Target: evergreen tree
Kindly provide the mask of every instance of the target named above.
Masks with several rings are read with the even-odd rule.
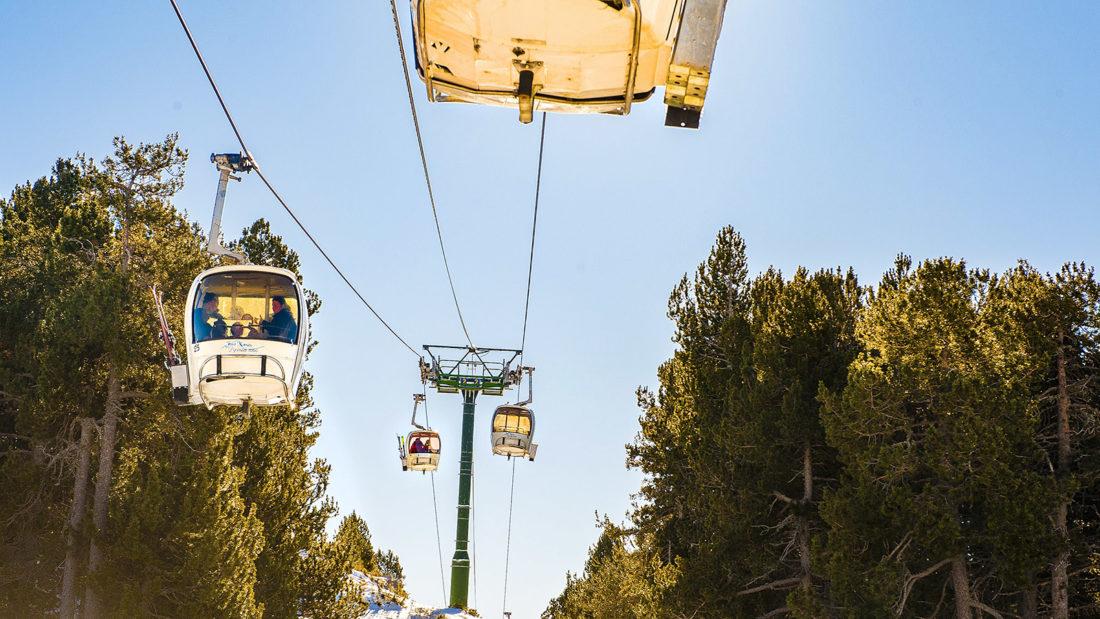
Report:
[[[1100,289],[1092,270],[1080,264],[1067,264],[1056,274],[1042,274],[1023,261],[1016,268],[991,281],[984,316],[996,336],[997,351],[1004,375],[1019,383],[1030,395],[1036,443],[1044,458],[1035,471],[1047,477],[1056,497],[1048,510],[1057,542],[1043,564],[1032,566],[1031,581],[1022,593],[1021,614],[1028,616],[1049,615],[1065,619],[1072,612],[1100,612],[1100,580],[1094,567],[1100,544],[1097,504],[1100,491],[1100,412],[1096,377],[1100,340]]]
[[[675,566],[664,565],[651,549],[652,545],[645,541],[639,542],[625,530],[604,517],[600,523],[601,535],[590,549],[583,573],[579,577],[567,572],[564,591],[551,602],[542,614],[543,619],[569,619],[582,617],[596,619],[615,619],[659,617],[668,615],[665,598],[676,580],[677,572]]]
[[[735,587],[767,569],[753,551],[757,533],[746,519],[726,507],[738,500],[723,491],[730,486],[723,476],[722,450],[714,441],[716,430],[728,415],[729,393],[739,391],[745,377],[739,371],[745,358],[751,356],[750,313],[751,300],[744,243],[739,234],[727,227],[719,233],[714,247],[691,281],[685,276],[675,288],[669,302],[669,315],[676,327],[674,341],[679,345],[672,358],[658,369],[660,387],[656,395],[643,388],[637,393],[643,414],[640,420],[641,430],[634,443],[627,447],[629,465],[646,473],[633,518],[643,538],[650,540],[659,556],[669,565],[676,561],[683,574],[668,597],[671,607],[690,614],[702,607],[700,617],[752,613],[730,594]]]
[[[749,281],[741,237],[726,227],[692,280],[682,279],[669,301],[678,349],[659,369],[659,391],[639,389],[640,433],[628,450],[628,464],[645,472],[630,532],[606,522],[581,574],[567,573],[564,591],[547,607],[543,617],[680,616],[906,616],[1086,616],[1100,607],[1100,411],[1096,375],[1100,362],[1100,286],[1085,265],[1068,265],[1054,275],[1042,275],[1026,264],[997,277],[946,257],[915,266],[903,255],[874,291],[862,290],[852,272],[797,270],[789,280],[772,268]]]
[[[200,451],[209,444],[217,455],[229,447],[224,440],[192,436],[192,421],[180,418],[170,401],[152,321],[153,310],[148,285],[158,283],[180,303],[193,275],[206,263],[191,225],[170,206],[171,195],[179,188],[185,154],[177,148],[175,135],[160,143],[134,146],[118,138],[113,155],[98,163],[81,156],[57,162],[52,176],[19,188],[0,206],[4,264],[0,288],[3,322],[1,371],[15,379],[5,383],[2,419],[11,441],[3,445],[2,465],[18,484],[0,500],[7,515],[2,570],[11,586],[0,587],[0,607],[13,615],[40,614],[60,602],[60,614],[90,616],[166,608],[173,587],[190,587],[197,609],[238,608],[244,616],[258,612],[248,601],[253,585],[247,563],[259,544],[252,518],[240,507],[233,470],[220,468],[223,460]],[[195,440],[185,450],[156,451],[158,436]],[[189,532],[151,525],[156,514],[174,514],[170,524],[192,523]],[[218,480],[204,490],[182,482],[194,479]],[[205,566],[197,557],[204,547],[218,549]],[[178,541],[176,561],[157,561]],[[60,472],[66,484],[48,483]],[[131,569],[133,558],[144,558],[137,570]],[[126,508],[139,508],[148,521]],[[146,473],[152,487],[140,482]]]
[[[835,480],[838,467],[834,453],[826,444],[817,395],[819,386],[842,388],[849,363],[859,349],[853,331],[863,292],[852,272],[798,270],[789,282],[775,269],[748,281],[743,241],[728,227],[720,233],[710,257],[699,269],[692,283],[682,279],[669,302],[679,348],[658,374],[662,384],[657,398],[644,389],[638,393],[644,413],[640,438],[627,450],[632,464],[648,474],[634,518],[643,536],[667,565],[676,565],[681,575],[668,603],[680,613],[713,616],[790,612],[819,617],[825,590],[822,570],[813,566],[813,539],[824,530],[817,509],[820,493],[818,480]]]
[[[386,584],[386,588],[393,592],[399,599],[404,600],[408,595],[404,587],[404,572],[397,555],[393,552],[389,550],[376,552],[376,560],[378,567],[379,576],[383,579]]]
[[[4,522],[0,550],[0,615],[45,614],[56,605],[58,575],[54,568],[63,564],[68,568],[70,592],[76,588],[75,572],[86,553],[85,521],[95,433],[93,405],[98,394],[88,379],[87,357],[100,355],[101,348],[79,331],[80,295],[76,292],[97,273],[97,258],[111,237],[111,223],[104,209],[91,198],[92,164],[82,156],[57,161],[50,176],[15,188],[8,200],[0,200],[0,474],[6,489],[0,496],[0,522]],[[53,483],[58,473],[71,483]]]
[[[818,388],[837,389],[844,387],[848,366],[860,348],[853,334],[863,293],[853,272],[823,270],[812,274],[800,267],[788,281],[776,270],[769,270],[754,280],[752,288],[752,356],[744,358],[739,372],[745,384],[730,394],[730,413],[714,434],[721,451],[719,461],[729,463],[724,472],[739,500],[731,509],[743,512],[738,516],[759,532],[757,554],[771,562],[767,571],[744,583],[736,595],[771,599],[769,612],[787,608],[796,616],[822,617],[828,604],[822,569],[816,565],[812,549],[814,538],[825,530],[817,509],[822,490],[837,478],[839,467],[833,451],[826,443],[818,396]]]
[[[365,591],[351,576],[355,563],[354,549],[344,544],[339,540],[328,541],[314,539],[314,543],[303,555],[304,564],[301,569],[303,580],[300,616],[305,617],[331,619],[354,619],[361,616],[368,608],[365,599]]]
[[[376,575],[380,573],[378,564],[367,523],[353,511],[342,519],[335,538],[335,542],[348,548],[352,555],[353,568],[367,574]]]
[[[1026,393],[998,373],[991,334],[980,319],[984,274],[968,271],[963,263],[948,259],[927,261],[914,268],[904,256],[884,278],[861,319],[856,332],[864,351],[849,367],[848,381],[840,396],[828,396],[824,418],[829,439],[844,466],[844,478],[837,490],[825,495],[822,512],[830,529],[826,546],[832,590],[838,602],[855,614],[916,616],[939,612],[948,591],[955,618],[971,618],[975,610],[993,613],[997,594],[1021,589],[1028,581],[1027,566],[1038,562],[1050,537],[1043,510],[1050,500],[1048,485],[1033,471],[1037,461]]]
[[[246,427],[236,439],[235,464],[245,472],[242,494],[247,502],[255,507],[257,517],[263,524],[266,543],[256,562],[257,577],[256,598],[264,605],[266,615],[276,617],[293,617],[303,613],[313,616],[342,616],[355,608],[342,608],[341,601],[357,597],[349,577],[351,566],[342,549],[327,542],[325,528],[328,519],[336,513],[336,503],[326,496],[329,467],[323,460],[311,459],[309,451],[317,440],[320,415],[312,400],[313,376],[304,372],[298,391],[296,407],[271,407],[253,408]],[[260,219],[244,230],[237,245],[254,263],[285,268],[300,276],[300,257],[277,235],[272,233],[269,223]],[[322,306],[316,293],[307,290],[305,304],[310,316],[315,316]],[[311,351],[317,342],[311,341],[307,345]]]
[[[193,277],[209,264],[201,232],[171,206],[171,197],[181,186],[185,156],[171,135],[162,143],[132,145],[117,138],[113,154],[99,163],[83,156],[58,160],[50,176],[16,188],[0,205],[0,474],[6,482],[0,497],[0,616],[277,616],[356,617],[362,610],[362,594],[349,579],[355,550],[326,538],[324,525],[336,507],[326,496],[328,466],[308,456],[320,418],[309,397],[313,377],[303,377],[296,411],[286,407],[254,410],[178,408],[172,403],[154,321],[151,284],[164,291],[166,307],[182,307]],[[298,258],[261,220],[246,230],[239,245],[260,260],[297,270]],[[169,312],[175,332],[183,332],[182,313]],[[311,292],[305,302],[315,313],[321,301]]]

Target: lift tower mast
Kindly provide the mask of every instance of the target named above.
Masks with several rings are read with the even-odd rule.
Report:
[[[455,552],[453,556],[449,605],[456,608],[468,608],[469,579],[471,563],[469,544],[471,505],[471,489],[473,477],[473,441],[476,398],[480,394],[499,396],[519,381],[521,370],[512,366],[521,350],[460,346],[424,345],[431,362],[420,359],[421,378],[439,393],[461,393],[463,398],[463,414]]]

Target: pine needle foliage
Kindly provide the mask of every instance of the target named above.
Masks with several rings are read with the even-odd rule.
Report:
[[[329,465],[310,456],[321,418],[310,397],[313,377],[303,378],[296,408],[255,408],[247,415],[237,408],[178,408],[171,401],[150,287],[162,290],[174,332],[183,333],[182,308],[193,277],[210,264],[201,230],[174,207],[171,200],[182,186],[187,154],[171,134],[162,141],[137,145],[117,137],[112,154],[98,161],[84,155],[59,159],[46,177],[18,186],[0,204],[0,476],[5,482],[0,498],[0,616],[355,617],[363,611],[361,593],[349,579],[355,558],[352,548],[327,538],[324,527],[337,508],[326,494]],[[298,270],[299,258],[261,219],[245,230],[237,244],[257,262]],[[320,298],[310,292],[305,300],[312,313],[320,309]]]
[[[917,263],[902,254],[874,288],[863,287],[853,271],[797,269],[787,277],[773,267],[750,279],[744,240],[729,227],[721,230],[707,259],[674,287],[668,306],[677,349],[658,370],[659,389],[638,388],[639,434],[626,448],[628,465],[645,473],[626,528],[605,520],[581,574],[567,573],[565,588],[547,607],[543,618],[792,616],[796,617],[1091,616],[1100,612],[1100,407],[1100,289],[1089,266],[1069,263],[1056,273],[1041,273],[1025,262],[999,275],[947,257]]]

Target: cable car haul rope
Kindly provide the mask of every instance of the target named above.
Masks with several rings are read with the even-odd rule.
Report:
[[[390,0],[396,39],[402,66],[402,70],[407,92],[410,112],[415,132],[422,165],[424,178],[439,244],[440,249],[455,307],[462,328],[469,346],[474,349],[473,342],[465,322],[458,299],[452,274],[447,256],[429,171],[423,138],[420,126],[410,79],[408,65],[403,43],[396,0]]]
[[[412,353],[419,357],[419,353],[403,338],[391,326],[367,300],[364,296],[337,265],[282,197],[263,173],[254,157],[247,147],[244,140],[188,26],[180,10],[176,0],[170,0],[176,15],[219,103],[242,149],[242,155],[250,162],[253,169],[273,196],[307,237],[322,256],[360,301],[381,324]]]

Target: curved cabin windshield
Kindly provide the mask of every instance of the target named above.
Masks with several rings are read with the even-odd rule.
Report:
[[[522,413],[502,412],[495,415],[493,419],[493,432],[506,432],[522,434],[530,434],[531,424],[531,419],[528,414]]]
[[[214,274],[204,278],[197,292],[193,311],[193,343],[217,339],[253,339],[277,341],[297,344],[300,317],[298,296],[293,280],[280,274],[254,271],[233,271]]]

